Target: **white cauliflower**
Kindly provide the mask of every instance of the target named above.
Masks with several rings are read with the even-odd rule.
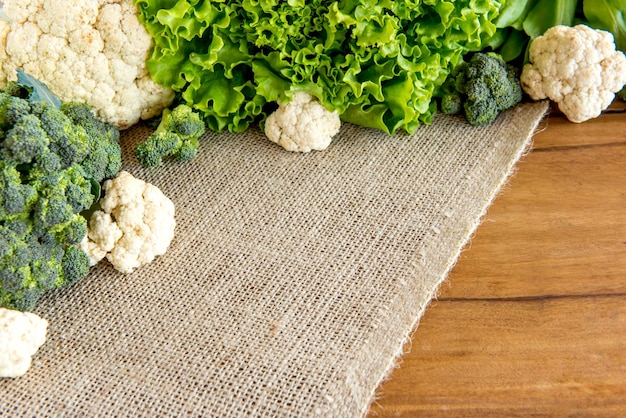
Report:
[[[31,312],[22,312],[4,308],[0,308],[0,377],[11,377],[13,378],[22,376],[27,372],[31,365],[31,358],[45,342],[48,323],[46,320]]]
[[[266,119],[265,126],[265,134],[271,140],[289,151],[300,152],[309,152],[313,150],[324,150],[329,146],[333,138],[339,131],[341,124],[338,112],[331,112],[324,107],[312,96],[304,92],[295,92],[292,96],[292,100],[285,104],[279,102],[279,108]]]
[[[114,178],[104,182],[103,187],[105,194],[99,203],[102,209],[93,213],[89,220],[87,235],[80,246],[90,257],[92,266],[105,257],[121,273],[130,273],[136,268],[149,263],[156,257],[165,254],[174,236],[175,224],[175,207],[172,201],[164,195],[160,189],[153,185],[136,178],[126,171],[122,171]]]
[[[534,101],[548,98],[557,103],[559,108],[570,121],[579,123],[596,117],[613,102],[616,93],[626,84],[626,57],[623,52],[616,50],[613,36],[610,32],[594,29],[584,25],[578,25],[573,27],[556,26],[549,29],[542,35],[533,40],[530,46],[529,63],[524,66],[521,76],[521,83],[524,90]]]
[[[99,118],[121,129],[126,129],[142,119],[147,119],[158,115],[173,102],[174,92],[157,84],[151,79],[145,64],[152,45],[152,39],[138,18],[138,11],[132,0],[4,0],[4,10],[11,21],[10,25],[6,20],[0,20],[0,88],[9,80],[16,80],[16,70],[20,68],[46,84],[54,94],[64,101],[77,101],[86,103],[92,107]]]

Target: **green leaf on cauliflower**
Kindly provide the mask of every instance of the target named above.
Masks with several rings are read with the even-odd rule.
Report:
[[[43,101],[48,103],[59,109],[62,103],[60,99],[53,94],[49,89],[47,85],[25,72],[21,69],[17,69],[17,83],[28,88],[31,90],[30,94],[29,101]]]

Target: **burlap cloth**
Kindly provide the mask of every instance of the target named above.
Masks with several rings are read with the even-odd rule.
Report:
[[[546,103],[520,105],[500,116],[494,125],[473,129],[456,117],[437,116],[432,126],[423,126],[412,136],[398,134],[391,138],[382,133],[345,124],[329,150],[295,155],[270,142],[255,128],[243,134],[207,134],[196,159],[186,163],[171,163],[150,171],[137,166],[129,149],[149,131],[141,126],[124,133],[125,170],[160,187],[177,205],[177,234],[167,254],[129,276],[117,273],[106,261],[95,267],[89,276],[72,287],[47,294],[35,311],[50,321],[48,340],[36,355],[33,366],[24,378],[0,380],[0,417],[156,417],[161,416],[252,417],[357,417],[365,414],[379,384],[393,366],[420,317],[517,160],[528,148],[533,132],[547,109]]]

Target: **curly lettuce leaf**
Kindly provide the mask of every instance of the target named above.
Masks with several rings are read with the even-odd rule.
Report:
[[[389,0],[240,0],[231,2],[191,0],[135,0],[143,23],[155,41],[147,66],[154,80],[179,92],[186,103],[202,113],[212,130],[244,131],[251,123],[262,122],[277,100],[288,101],[294,91],[305,91],[317,97],[324,106],[341,114],[343,120],[393,133],[401,129],[412,133],[421,123],[430,123],[434,112],[433,99],[451,69],[461,61],[463,54],[500,43],[503,38],[495,22],[505,1],[473,0],[411,0],[400,2]]]

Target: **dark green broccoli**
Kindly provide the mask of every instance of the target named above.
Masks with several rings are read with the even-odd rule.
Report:
[[[88,177],[92,178],[98,182],[114,177],[118,173],[121,168],[122,163],[121,158],[121,150],[119,145],[120,135],[119,130],[112,125],[97,119],[91,109],[85,103],[71,102],[61,104],[61,111],[71,119],[75,124],[83,127],[87,134],[90,144],[90,151],[87,156],[81,163],[85,170]]]
[[[6,161],[0,158],[0,221],[7,220],[22,216],[25,213],[29,213],[37,200],[38,195],[35,187],[29,184],[21,184],[21,174],[16,170],[16,165]]]
[[[152,134],[143,142],[137,145],[135,151],[135,156],[142,165],[148,167],[157,166],[161,164],[164,157],[171,156],[180,161],[184,161],[189,160],[195,157],[199,144],[199,138],[205,131],[206,126],[199,114],[195,112],[192,108],[184,104],[180,104],[173,109],[167,109],[163,112],[160,124]]]
[[[5,92],[0,92],[0,128],[4,129],[7,126],[11,126],[17,122],[22,117],[31,114],[31,108],[29,102],[19,97],[11,95]]]
[[[5,134],[4,145],[6,149],[17,164],[26,163],[31,163],[34,158],[46,151],[50,144],[46,131],[42,128],[39,118],[32,114],[22,116]]]
[[[87,222],[83,215],[98,200],[101,180],[115,176],[121,167],[121,150],[119,144],[119,131],[112,126],[98,121],[85,104],[64,104],[33,99],[51,95],[34,94],[42,85],[18,85],[10,83],[0,95],[0,306],[29,311],[46,291],[68,285],[85,276],[89,268],[89,256],[78,246],[87,233]]]
[[[63,256],[61,266],[62,264],[61,276],[63,281],[63,285],[71,284],[84,277],[87,275],[89,268],[89,257],[81,248],[74,246],[68,246]]]
[[[56,225],[47,231],[48,237],[63,245],[78,245],[83,239],[87,232],[87,220],[82,216],[78,214],[74,214],[68,221]]]
[[[89,267],[89,258],[81,249],[73,245],[68,245],[66,233],[57,232],[56,234],[36,228],[31,220],[25,218],[6,222],[0,226],[0,306],[22,310],[28,310],[32,309],[37,300],[48,290],[68,285],[85,276]],[[70,222],[79,224],[85,221],[73,220]]]
[[[488,124],[494,121],[499,113],[514,106],[520,102],[523,94],[516,68],[507,64],[499,55],[493,52],[484,53],[480,52],[473,55],[469,61],[461,63],[452,70],[442,87],[440,106],[442,112],[448,114],[457,114],[464,113],[468,123],[475,126]]]
[[[48,136],[50,145],[49,146],[50,151],[60,156],[62,168],[66,168],[81,163],[91,152],[91,145],[84,128],[78,126],[60,110],[49,103],[39,101],[31,104],[33,114],[40,119],[41,126]]]

